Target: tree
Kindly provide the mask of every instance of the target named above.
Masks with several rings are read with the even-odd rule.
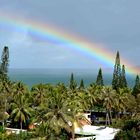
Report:
[[[74,78],[73,72],[71,75],[69,88],[72,90],[75,90],[77,86],[77,84]]]
[[[127,119],[129,120],[125,120],[121,123],[123,124],[121,127],[119,132],[115,135],[114,140],[140,140],[140,121],[139,120],[131,119]]]
[[[116,92],[110,87],[103,87],[102,91],[102,95],[103,107],[105,107],[106,111],[106,126],[108,121],[109,126],[111,122],[112,124],[112,112],[111,114],[113,107],[114,109],[114,101],[116,94],[115,95]]]
[[[135,84],[133,88],[132,95],[134,95],[136,97],[140,92],[140,83],[139,76],[137,75],[135,80]]]
[[[100,67],[97,77],[96,82],[97,85],[103,86],[104,85],[103,81],[102,70]]]
[[[117,52],[115,63],[114,67],[114,71],[113,75],[112,84],[113,89],[118,90],[119,87],[120,89],[121,85],[121,71],[120,58],[119,52]]]
[[[100,97],[100,94],[101,90],[100,86],[99,86],[94,83],[90,85],[86,91],[87,101],[89,108],[90,112],[91,111],[97,102],[97,101]]]
[[[0,123],[1,121],[4,127],[4,122],[5,118],[4,113],[5,115],[5,95],[4,94],[0,92],[0,100],[1,98],[0,103]]]
[[[46,110],[42,109],[46,112],[43,119],[47,123],[49,123],[50,130],[52,130],[56,138],[60,134],[62,129],[65,129],[67,132],[72,134],[72,135],[74,139],[74,124],[75,116],[77,112],[75,112],[75,111],[77,107],[72,105],[73,100],[70,99],[65,92],[62,95],[63,90],[61,85],[56,85],[58,86],[54,88],[52,93],[50,94],[49,95],[48,100],[47,100],[45,109]],[[61,91],[62,89],[62,93]],[[77,100],[76,102],[78,102]]]
[[[0,75],[1,77],[0,78],[2,79],[4,79],[2,78],[7,79],[8,68],[9,64],[9,48],[6,46],[5,46],[2,53],[1,60],[2,61],[0,67]]]
[[[79,89],[84,89],[84,83],[83,79],[81,79]]]
[[[134,118],[138,120],[140,120],[140,94],[138,94],[136,100],[136,104],[137,102],[134,113]]]
[[[129,89],[125,88],[119,88],[118,93],[117,91],[116,97],[114,103],[115,103],[115,107],[114,108],[117,114],[116,113],[116,118],[120,119],[120,113],[126,111],[126,107],[129,101],[129,98],[128,98],[131,92]]]
[[[33,101],[35,106],[38,105],[43,104],[45,101],[46,97],[47,93],[46,95],[47,89],[47,85],[43,84],[39,84],[37,85],[31,88],[33,89],[31,89],[32,93]]]
[[[29,96],[29,92],[27,87],[26,86],[26,85],[21,82],[17,82],[17,84],[16,82],[14,86],[13,97],[14,99],[18,99],[20,95],[22,95]]]
[[[10,103],[13,99],[13,88],[14,86],[12,82],[10,81],[5,81],[1,82],[0,94],[1,102],[2,103],[4,103],[0,106],[5,108],[2,109],[4,109],[2,113],[5,114],[6,112],[6,115],[10,107]],[[5,120],[7,119],[6,117]],[[3,124],[4,126],[4,123]]]
[[[14,119],[15,122],[20,122],[20,128],[22,131],[22,126],[23,122],[26,123],[26,120],[29,119],[30,115],[31,117],[31,112],[32,110],[29,106],[29,104],[27,98],[25,98],[25,96],[21,94],[22,95],[19,95],[17,99],[16,98],[12,104],[11,103],[12,109],[12,111],[11,115]]]
[[[121,86],[122,88],[126,88],[127,86],[127,82],[125,74],[125,66],[123,64],[122,66],[121,79]]]

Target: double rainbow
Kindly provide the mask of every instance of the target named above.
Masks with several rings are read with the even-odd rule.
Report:
[[[106,65],[106,66],[110,66],[113,67],[114,65],[115,56],[111,51],[104,48],[100,45],[92,42],[86,39],[75,35],[70,33],[68,33],[61,29],[51,25],[34,20],[28,19],[23,18],[16,15],[13,15],[0,13],[0,24],[7,26],[7,25],[15,28],[21,31],[22,33],[22,30],[28,29],[34,34],[46,40],[47,41],[52,41],[56,43],[57,44],[63,44],[64,47],[72,49],[78,52],[84,56],[88,57],[91,59],[95,60],[100,64],[102,63]],[[131,64],[125,60],[121,58],[121,63],[125,65],[126,67],[126,72],[130,74],[137,74],[139,73],[139,69],[137,68],[133,68]],[[59,45],[58,45],[59,47],[61,46]]]

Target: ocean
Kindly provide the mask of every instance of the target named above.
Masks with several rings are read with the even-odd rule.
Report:
[[[77,84],[79,84],[81,79],[85,80],[84,81],[84,84],[87,86],[96,81],[96,77],[97,77],[98,70],[86,69],[10,69],[9,72],[9,76],[12,81],[21,81],[26,84],[30,87],[36,84],[43,83],[57,84],[57,83],[61,82],[68,86],[69,82],[69,80],[72,72],[74,75],[74,77],[77,82]],[[108,71],[104,73],[103,72],[103,76],[104,84],[107,85],[111,85],[112,77],[113,73],[114,72]],[[132,87],[134,86],[135,78],[135,76],[133,75],[126,75],[126,78],[129,86]]]

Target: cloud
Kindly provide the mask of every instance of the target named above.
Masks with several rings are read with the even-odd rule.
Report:
[[[36,20],[40,22],[52,23],[58,27],[88,39],[94,42],[105,44],[106,48],[111,50],[114,54],[118,49],[123,57],[129,60],[136,65],[139,64],[138,60],[140,49],[140,40],[139,42],[140,30],[139,26],[140,24],[140,20],[139,16],[140,10],[139,6],[140,2],[139,0],[134,1],[130,0],[120,0],[114,1],[110,0],[106,1],[102,0],[79,0],[69,0],[71,1],[61,0],[58,1],[54,0],[25,0],[21,1],[17,0],[0,0],[0,12],[12,13],[21,17],[22,18],[26,18],[32,20]],[[28,28],[22,31],[22,32],[15,28],[7,28],[0,25],[0,40],[1,46],[7,45],[10,47],[11,55],[10,66],[13,67],[91,67],[98,66],[98,60],[91,60],[82,55],[74,50],[70,50],[64,45],[69,45],[54,41],[45,39],[31,32]],[[2,49],[0,46],[0,53]]]

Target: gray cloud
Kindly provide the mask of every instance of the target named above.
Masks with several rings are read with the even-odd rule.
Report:
[[[20,16],[21,17],[37,20],[38,22],[51,23],[69,32],[76,34],[94,42],[100,43],[104,44],[106,48],[111,50],[115,54],[116,51],[119,50],[124,58],[127,59],[136,65],[139,65],[138,59],[139,55],[140,47],[140,40],[139,42],[140,30],[139,26],[140,24],[140,7],[139,9],[140,1],[138,0],[133,1],[131,0],[119,0],[115,1],[109,0],[61,0],[19,0],[0,0],[0,12],[12,13]],[[54,42],[50,42],[43,39],[33,33],[28,29],[21,33],[15,30],[17,29],[4,28],[0,23],[0,41],[2,46],[6,45],[5,44],[10,46],[12,54],[11,67],[21,67],[22,65],[25,67],[35,67],[48,66],[53,67],[57,66],[66,67],[82,67],[80,66],[86,67],[97,66],[97,63],[69,49],[66,49],[66,47],[59,47],[59,45],[65,45],[63,44],[58,44]],[[0,47],[0,51],[3,49]]]

